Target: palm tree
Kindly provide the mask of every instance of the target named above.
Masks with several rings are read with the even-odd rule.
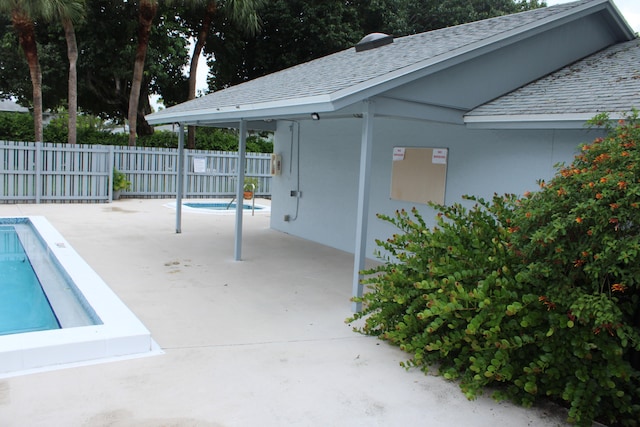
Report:
[[[67,54],[69,62],[68,89],[68,144],[75,144],[77,136],[76,126],[77,120],[77,69],[78,51],[73,23],[78,22],[84,18],[85,8],[86,5],[85,0],[56,0],[47,2],[49,6],[52,10],[47,13],[60,19],[64,30],[67,47]]]
[[[187,100],[195,99],[196,95],[196,79],[198,62],[205,45],[210,32],[212,20],[218,9],[218,1],[214,0],[208,0],[206,6],[204,13],[200,22],[200,27],[197,32],[196,41],[190,64],[188,93]],[[228,0],[226,4],[222,4],[229,15],[230,20],[245,26],[247,33],[251,34],[257,31],[260,27],[260,21],[256,11],[264,4],[264,0]],[[195,148],[195,126],[189,126],[188,129],[187,148]]]
[[[136,146],[136,133],[139,99],[143,76],[146,54],[148,48],[151,29],[153,21],[158,9],[158,0],[140,0],[138,8],[138,38],[134,64],[134,71],[131,86],[128,108],[129,142],[129,146]]]
[[[211,27],[212,20],[218,8],[220,2],[213,0],[206,1],[206,7],[200,23],[200,27],[197,33],[196,42],[190,64],[188,100],[194,99],[196,95],[196,77],[199,58],[205,46]],[[260,27],[260,21],[257,12],[266,0],[229,0],[221,4],[229,16],[230,20],[240,25],[245,26],[248,34],[254,34]]]
[[[19,43],[24,53],[29,67],[33,90],[33,105],[35,141],[43,141],[42,75],[38,55],[35,31],[35,19],[51,20],[58,17],[62,20],[67,42],[70,65],[69,82],[69,143],[75,143],[75,125],[77,106],[77,76],[75,68],[78,54],[72,22],[82,16],[85,0],[0,0],[0,11],[10,14],[13,27],[18,35]]]
[[[43,139],[43,121],[42,98],[42,74],[39,62],[36,40],[34,19],[32,18],[40,15],[41,7],[48,0],[0,0],[0,11],[10,15],[12,24],[18,36],[19,43],[22,49],[28,64],[32,86],[33,99],[32,99],[34,119],[35,141],[40,143]]]
[[[212,19],[217,10],[217,0],[209,0],[207,3],[206,8],[201,21],[201,25],[197,35],[193,53],[191,58],[189,76],[187,100],[195,99],[196,95],[197,71],[198,64],[201,53],[204,48],[211,26]],[[191,149],[195,148],[195,126],[188,126],[187,139],[186,147]]]
[[[158,10],[158,0],[140,0],[138,8],[138,43],[135,56],[134,71],[131,87],[128,109],[129,139],[129,146],[136,146],[137,117],[146,53],[153,21]],[[195,82],[198,59],[202,51],[211,26],[211,19],[216,12],[218,3],[214,0],[191,0],[187,2],[193,7],[206,3],[206,7],[193,55],[190,68],[189,99],[195,98]],[[249,29],[255,31],[259,26],[259,21],[256,11],[258,7],[263,4],[265,0],[229,0],[225,2],[231,19],[244,24]],[[171,0],[167,0],[165,4],[170,4]]]

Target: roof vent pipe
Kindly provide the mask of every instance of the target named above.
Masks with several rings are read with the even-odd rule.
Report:
[[[359,52],[377,48],[386,45],[393,43],[393,36],[382,33],[371,33],[366,36],[359,41],[355,46],[356,52]]]

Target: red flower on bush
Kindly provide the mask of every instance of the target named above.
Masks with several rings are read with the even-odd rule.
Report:
[[[611,286],[611,290],[614,292],[621,292],[621,293],[625,291],[626,287],[625,285],[618,283],[616,283]]]

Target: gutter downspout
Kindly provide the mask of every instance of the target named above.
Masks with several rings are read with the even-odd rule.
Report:
[[[354,258],[353,285],[353,297],[362,297],[363,293],[363,286],[361,282],[363,277],[360,273],[365,267],[367,234],[369,206],[370,183],[371,179],[371,171],[370,167],[372,151],[374,108],[373,101],[366,99],[363,103],[363,119],[361,143],[359,178],[356,235]],[[352,312],[360,312],[362,309],[362,302],[352,302]]]

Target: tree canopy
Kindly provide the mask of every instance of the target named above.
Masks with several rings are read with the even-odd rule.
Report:
[[[151,27],[140,89],[138,112],[138,136],[153,132],[144,121],[144,115],[151,112],[150,95],[157,94],[168,107],[189,98],[190,41],[200,34],[204,21],[200,19],[207,10],[213,11],[204,49],[210,68],[208,81],[210,90],[216,90],[350,47],[369,32],[382,32],[401,36],[529,9],[546,5],[536,0],[352,0],[348,1],[276,0],[211,0],[196,2],[157,2],[158,8]],[[119,123],[127,119],[137,44],[139,1],[115,2],[104,0],[85,0],[85,20],[74,24],[78,49],[77,70],[77,102],[80,111]],[[61,25],[47,25],[45,21],[34,19],[34,27],[42,78],[42,104],[44,109],[67,109],[69,94],[67,85],[69,65],[65,35]],[[15,97],[21,105],[33,107],[33,94],[29,71],[9,14],[0,14],[0,97]],[[246,30],[250,25],[260,29],[252,34]],[[238,18],[243,12],[247,20],[240,24]],[[253,15],[248,9],[255,6]]]
[[[224,20],[216,24],[221,34],[208,44],[209,64],[212,71],[209,77],[209,88],[216,90],[264,75],[351,47],[367,34],[374,32],[382,32],[398,37],[542,7],[547,5],[537,0],[361,0],[344,1],[272,0],[262,13],[262,30],[253,37],[246,37],[235,27]]]

